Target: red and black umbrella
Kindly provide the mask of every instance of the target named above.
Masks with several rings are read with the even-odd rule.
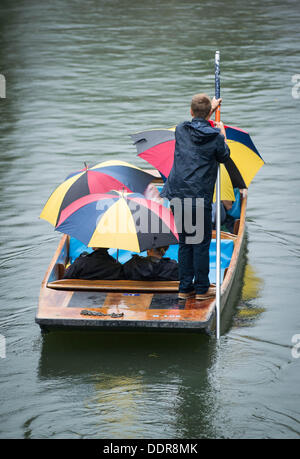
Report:
[[[258,171],[264,163],[251,138],[247,132],[235,127],[229,126],[225,126],[227,141],[231,154],[229,159],[223,166],[226,170],[223,171],[224,178],[221,187],[228,187],[228,182],[226,178],[228,175],[233,189],[235,187],[242,189],[247,188]],[[173,165],[175,145],[175,127],[167,129],[156,129],[144,131],[131,135],[137,150],[138,155],[156,168],[164,177],[168,177]],[[214,126],[214,122],[210,121],[210,125]]]

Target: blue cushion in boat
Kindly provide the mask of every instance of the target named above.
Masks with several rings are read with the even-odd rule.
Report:
[[[235,200],[233,203],[232,208],[226,212],[226,213],[235,219],[239,219],[240,218],[241,208],[241,197],[240,192],[238,188],[234,188]]]
[[[73,263],[78,256],[80,256],[81,253],[85,251],[89,253],[93,252],[93,249],[90,247],[85,246],[85,245],[76,239],[72,237],[70,238],[69,255],[69,260],[71,264]]]
[[[224,276],[225,269],[229,266],[233,251],[234,245],[234,241],[227,239],[221,241],[221,280]],[[70,262],[72,263],[83,251],[92,252],[91,248],[87,247],[79,241],[73,238],[70,238]],[[210,272],[209,276],[211,284],[216,282],[216,240],[212,239],[210,247]],[[165,256],[178,261],[178,245],[171,245],[167,251]],[[119,250],[118,259],[122,264],[129,260],[134,252],[123,250]],[[109,249],[109,252],[115,259],[117,255],[117,249]],[[139,253],[139,255],[144,256],[148,255],[146,251]]]

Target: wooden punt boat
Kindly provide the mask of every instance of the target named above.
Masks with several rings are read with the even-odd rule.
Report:
[[[93,281],[70,279],[62,279],[65,268],[69,261],[70,255],[70,236],[64,235],[61,240],[42,282],[36,321],[44,332],[53,329],[113,330],[150,330],[154,331],[165,330],[203,332],[210,333],[215,324],[215,298],[199,301],[192,298],[185,301],[178,300],[177,296],[179,283],[175,281],[164,282],[160,281],[98,280]],[[241,210],[240,219],[235,221],[233,233],[221,232],[221,252],[223,244],[232,246],[231,255],[228,261],[228,266],[222,271],[223,275],[221,290],[221,312],[224,308],[235,281],[241,256],[245,233],[245,223],[247,199],[247,189],[241,191]],[[154,177],[154,183],[160,184],[156,172],[152,170]],[[212,239],[215,239],[215,231],[213,231]]]

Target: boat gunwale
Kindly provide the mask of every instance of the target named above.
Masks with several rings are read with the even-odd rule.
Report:
[[[234,281],[242,251],[242,247],[244,240],[245,230],[248,189],[241,189],[243,199],[242,202],[240,218],[240,223],[238,232],[234,246],[234,250],[231,259],[230,263],[225,276],[221,285],[221,313],[224,308],[232,285]],[[213,323],[215,319],[216,313],[216,298],[211,303],[210,307],[211,309],[211,323]]]

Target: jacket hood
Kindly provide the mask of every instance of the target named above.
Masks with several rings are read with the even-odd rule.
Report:
[[[204,144],[211,141],[214,138],[221,132],[218,128],[213,128],[208,121],[202,118],[193,118],[192,121],[187,121],[182,124],[186,129],[190,130],[191,137],[193,141],[197,144]]]

